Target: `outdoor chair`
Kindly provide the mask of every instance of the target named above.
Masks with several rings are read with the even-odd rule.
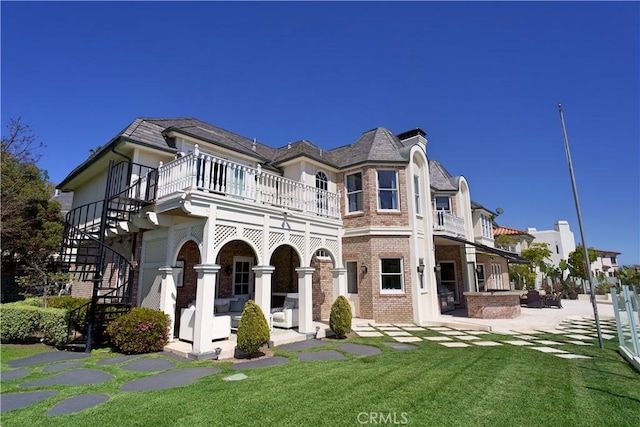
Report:
[[[541,294],[537,291],[532,290],[527,293],[527,307],[532,308],[543,308],[546,306],[545,305],[544,301],[540,295]]]
[[[561,294],[555,293],[552,295],[548,295],[544,300],[546,308],[547,307],[554,307],[563,308],[561,302]]]

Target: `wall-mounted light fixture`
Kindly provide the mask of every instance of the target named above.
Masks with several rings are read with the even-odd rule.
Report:
[[[436,273],[440,273],[441,269],[441,265],[438,263],[437,263],[434,268],[434,272]]]
[[[368,271],[368,267],[364,264],[361,265],[361,270],[362,274],[366,274]]]
[[[425,274],[424,273],[425,266],[424,264],[424,260],[423,258],[419,258],[419,262],[417,268],[417,272],[421,275]]]

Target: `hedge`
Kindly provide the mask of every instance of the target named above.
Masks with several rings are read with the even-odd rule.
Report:
[[[28,341],[37,338],[40,333],[45,343],[58,346],[67,342],[67,323],[68,311],[63,309],[36,307],[18,302],[0,305],[0,342],[5,343]]]

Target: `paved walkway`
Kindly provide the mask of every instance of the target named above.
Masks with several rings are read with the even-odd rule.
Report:
[[[463,318],[457,313],[446,315],[432,325],[419,326],[407,323],[381,324],[354,318],[354,332],[361,337],[389,337],[394,340],[383,344],[397,351],[406,351],[418,348],[412,343],[429,342],[449,348],[471,348],[477,346],[498,346],[505,345],[522,346],[559,357],[573,359],[590,357],[562,349],[562,345],[593,346],[597,340],[591,307],[589,301],[567,301],[565,309],[523,309],[522,316],[516,319],[502,319],[496,320]],[[98,384],[114,380],[113,374],[86,365],[89,355],[83,353],[61,352],[48,352],[7,362],[8,366],[15,369],[0,373],[0,381],[5,382],[26,378],[32,373],[51,373],[47,378],[20,383],[19,387],[60,387],[82,384]],[[124,370],[149,373],[149,375],[127,382],[120,387],[119,392],[150,391],[188,385],[203,377],[219,374],[221,369],[214,367],[189,367],[188,359],[180,358],[168,351],[149,355],[114,356],[97,361],[98,366],[115,366]],[[302,362],[325,360],[339,361],[348,359],[347,355],[369,357],[382,353],[379,347],[342,342],[336,346],[327,341],[312,339],[282,345],[277,348],[290,352]],[[109,400],[109,395],[88,393],[61,400],[46,414],[52,416],[77,412],[99,405]],[[37,390],[0,395],[0,413],[25,407],[55,396],[59,390]],[[238,371],[286,364],[292,358],[277,356],[234,363],[231,368]],[[601,325],[604,339],[614,339],[617,333],[612,308],[599,304]],[[242,372],[222,378],[227,381],[237,381],[248,377]],[[539,339],[538,334],[552,334],[555,339]],[[177,367],[177,361],[185,362],[186,366]]]

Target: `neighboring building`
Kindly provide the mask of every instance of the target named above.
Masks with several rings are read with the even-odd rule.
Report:
[[[618,280],[616,279],[619,268],[617,257],[622,253],[610,251],[596,250],[598,253],[598,259],[591,264],[592,271],[594,274],[594,279],[597,280],[600,273],[604,273],[605,276],[608,277],[609,282],[615,283]]]
[[[532,235],[525,231],[504,226],[496,226],[493,231],[495,239],[503,242],[501,244],[496,242],[496,246],[504,250],[515,253],[521,254],[523,250],[529,248],[534,239]],[[499,236],[505,236],[507,238],[499,239]]]
[[[558,220],[554,225],[554,230],[543,230],[539,231],[534,228],[528,228],[526,232],[534,237],[534,243],[547,243],[551,252],[551,264],[557,267],[559,264],[560,260],[567,260],[570,253],[575,250],[576,246],[574,235],[569,226],[568,222],[564,220]]]
[[[452,177],[439,162],[427,159],[425,131],[416,129],[397,135],[382,127],[367,131],[351,144],[326,151],[307,141],[297,141],[276,149],[192,118],[158,119],[138,118],[66,177],[58,188],[75,192],[65,242],[65,259],[82,280],[73,286],[73,294],[115,300],[165,311],[171,318],[173,331],[178,331],[181,310],[195,302],[194,353],[211,351],[210,327],[215,299],[238,297],[253,298],[266,314],[279,298],[288,293],[299,293],[298,332],[314,333],[313,320],[328,319],[331,305],[339,294],[348,297],[355,316],[382,322],[413,322],[421,324],[438,318],[442,310],[465,306],[464,292],[482,289],[509,289],[508,262],[522,262],[518,255],[495,248],[490,226],[493,213],[472,202],[465,177]]]

